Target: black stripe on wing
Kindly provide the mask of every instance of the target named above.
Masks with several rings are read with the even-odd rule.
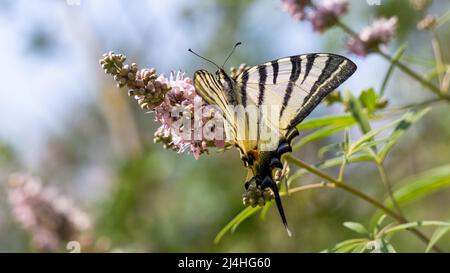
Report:
[[[247,105],[247,82],[249,78],[249,74],[248,73],[244,73],[242,76],[242,79],[240,83],[240,88],[241,102],[244,107],[248,106]]]
[[[314,63],[315,57],[316,59],[316,54],[312,54],[308,55],[306,59],[307,59],[305,71],[303,78],[301,82],[302,85],[306,79],[307,78],[312,67]]]
[[[291,129],[294,127],[310,114],[310,113],[330,92],[334,90],[354,73],[357,67],[352,61],[342,56],[330,54],[320,75],[312,87],[309,94],[305,98],[295,118],[290,123],[287,129]]]
[[[267,74],[266,65],[260,65],[258,66],[259,78],[259,91],[258,102],[258,106],[262,105],[262,104],[264,100],[265,84],[266,84]]]
[[[273,71],[273,84],[276,84],[278,75],[279,67],[278,60],[273,60],[275,61],[271,61],[271,63]],[[248,78],[248,75],[247,76]]]
[[[280,120],[282,117],[285,109],[289,102],[295,83],[298,79],[300,75],[301,71],[301,59],[299,55],[295,56],[290,57],[290,61],[292,66],[292,68],[288,84],[284,94],[283,103],[281,107],[280,114]]]

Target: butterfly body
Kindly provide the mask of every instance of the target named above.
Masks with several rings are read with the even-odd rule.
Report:
[[[217,105],[221,111],[226,124],[229,128],[227,135],[228,140],[238,148],[245,166],[250,170],[251,178],[245,183],[246,189],[251,182],[255,182],[260,189],[271,188],[274,193],[277,206],[284,225],[287,230],[287,224],[277,186],[273,178],[274,169],[282,168],[281,159],[282,155],[292,151],[291,142],[298,134],[296,127],[320,102],[327,95],[354,73],[356,65],[346,58],[338,55],[322,53],[291,56],[275,60],[243,70],[240,74],[233,78],[228,75],[222,68],[218,69],[215,76],[204,70],[197,70],[194,76],[194,85],[199,95],[210,105]]]

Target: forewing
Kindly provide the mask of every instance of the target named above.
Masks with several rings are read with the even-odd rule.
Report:
[[[283,132],[287,132],[303,120],[317,105],[322,99],[352,75],[356,69],[356,66],[353,62],[342,56],[331,54],[307,54],[293,56],[276,60],[257,66],[253,67],[239,75],[236,80],[236,88],[239,92],[239,99],[243,106],[253,104],[259,107],[266,105],[279,107],[279,124],[277,127]],[[272,120],[267,123],[273,123]]]

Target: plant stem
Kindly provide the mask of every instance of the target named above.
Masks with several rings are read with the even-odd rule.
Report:
[[[307,163],[288,154],[285,157],[286,160],[300,167],[305,169],[314,174],[326,180],[329,183],[321,183],[321,187],[339,188],[348,192],[362,199],[376,207],[380,209],[400,223],[407,223],[406,219],[402,216],[387,207],[383,204],[373,198],[358,190],[350,186],[343,182],[342,183],[327,174]],[[424,242],[424,243],[428,244],[430,240],[422,233],[416,229],[411,229],[409,230]],[[432,248],[437,252],[441,252],[443,251],[436,246]],[[320,187],[319,184],[315,184],[312,187],[316,188]]]
[[[396,209],[397,213],[403,217],[401,218],[406,218],[404,217],[399,205],[394,196],[391,185],[388,179],[385,168],[383,162],[378,162],[380,161],[376,160],[376,164],[378,172],[379,172],[380,178],[383,184],[386,189],[395,209]]]
[[[338,179],[337,180],[341,183],[343,182],[344,178],[345,171],[345,167],[347,162],[347,159],[345,155],[344,154],[342,161],[339,171]]]
[[[398,60],[395,64],[395,65],[405,73],[420,83],[441,98],[446,100],[450,100],[450,97],[447,95],[442,93],[440,89],[436,86],[430,82],[426,80],[408,67]],[[379,50],[378,49],[377,53],[390,62],[393,62],[392,57],[389,55]]]
[[[429,81],[425,79],[398,60],[394,60],[391,56],[385,53],[378,49],[376,52],[377,53],[390,62],[395,65],[401,70],[409,76],[419,82],[424,86],[441,98],[445,99],[450,101],[450,96],[442,93],[439,87],[436,86]],[[356,39],[359,39],[359,35],[355,32],[349,27],[340,21],[338,21],[336,25],[342,29],[342,30],[350,35]]]
[[[442,86],[443,82],[443,77],[445,72],[445,68],[442,53],[440,44],[437,36],[436,33],[433,33],[431,42],[435,59],[436,64],[436,68],[440,85],[441,90],[444,91]]]

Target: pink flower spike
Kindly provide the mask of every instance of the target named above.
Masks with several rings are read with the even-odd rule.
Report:
[[[56,192],[54,189],[42,186],[40,180],[26,175],[18,174],[14,174],[9,177],[9,181],[8,196],[12,214],[21,227],[31,235],[31,240],[34,247],[40,251],[56,251],[66,242],[72,240],[78,240],[84,231],[85,233],[91,226],[90,220],[87,214],[77,208],[70,200]]]
[[[306,19],[306,15],[305,8],[311,4],[311,0],[281,0],[282,4],[282,9],[288,13],[294,20],[301,21]]]
[[[317,5],[315,10],[313,10],[309,16],[309,18],[313,26],[314,31],[321,32],[325,31],[336,24],[340,17],[347,13],[348,9],[348,0],[326,0],[321,2]]]
[[[353,37],[349,39],[346,45],[347,49],[351,52],[357,55],[361,56],[365,56],[369,53],[373,52],[379,49],[380,46],[383,46],[390,42],[394,36],[398,21],[396,17],[392,17],[388,19],[384,18],[377,19],[371,25],[366,27],[359,33],[358,38]]]

